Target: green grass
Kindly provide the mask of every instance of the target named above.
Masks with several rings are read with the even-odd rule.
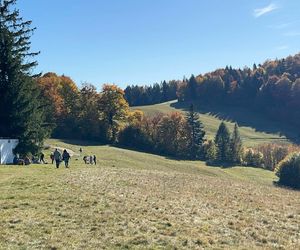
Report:
[[[204,125],[207,135],[207,139],[213,139],[222,120],[225,122],[232,132],[235,121],[240,125],[240,133],[245,146],[255,146],[262,143],[288,143],[295,142],[299,133],[296,128],[293,128],[275,121],[270,120],[264,116],[250,111],[245,112],[245,110],[237,107],[205,106],[199,105],[195,108],[200,114],[200,118]],[[137,109],[141,110],[148,115],[153,115],[159,113],[168,113],[176,111],[181,112],[188,110],[189,104],[181,104],[176,101],[168,102],[154,105],[133,107],[132,109]]]
[[[70,169],[56,169],[50,164],[25,167],[9,166],[0,166],[0,249],[200,249],[204,248],[219,249],[298,249],[300,242],[300,192],[277,187],[272,184],[276,178],[272,172],[251,168],[236,167],[227,169],[206,166],[204,162],[177,161],[159,156],[106,146],[85,146],[80,142],[66,143],[56,140],[48,140],[48,144],[72,149],[75,153],[79,153],[79,147],[83,148],[83,154],[96,154],[99,161],[97,166],[86,165],[82,164],[81,156],[72,157]],[[50,154],[46,151],[47,159]]]

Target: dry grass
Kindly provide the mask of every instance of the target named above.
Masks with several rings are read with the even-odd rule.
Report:
[[[208,167],[201,162],[176,161],[157,156],[103,146],[83,147],[85,153],[96,153],[100,161],[98,166],[86,166],[72,158],[72,167],[68,169],[56,169],[51,165],[23,167],[0,167],[0,249],[183,249],[201,249],[205,248],[220,249],[248,249],[252,248],[271,249],[297,249],[300,244],[300,192],[276,187],[271,183],[275,178],[273,173],[259,169],[237,167],[228,169]],[[71,147],[75,152],[80,147],[56,142],[58,145]]]

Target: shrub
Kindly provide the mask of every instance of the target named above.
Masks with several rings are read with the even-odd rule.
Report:
[[[293,153],[278,164],[276,168],[276,174],[279,178],[279,183],[283,185],[298,189],[300,189],[300,154],[298,153]]]
[[[203,147],[204,155],[205,153],[205,158],[207,162],[207,164],[211,165],[215,163],[217,159],[217,149],[214,142],[210,140],[208,142],[204,143]]]
[[[120,131],[118,139],[120,145],[122,146],[148,151],[152,151],[153,149],[153,144],[151,140],[147,134],[138,126],[134,125],[129,125],[121,131]]]
[[[259,152],[254,150],[251,148],[250,148],[246,150],[245,151],[243,155],[243,164],[247,166],[260,167],[264,166],[263,165],[263,154]]]
[[[269,170],[274,171],[276,165],[280,162],[294,150],[294,148],[292,146],[288,145],[268,144],[264,144],[259,146],[258,146],[257,150],[262,153],[263,157],[264,168]]]

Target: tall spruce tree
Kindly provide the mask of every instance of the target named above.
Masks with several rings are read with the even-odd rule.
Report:
[[[187,83],[188,95],[189,99],[194,100],[196,100],[197,94],[197,81],[193,74],[188,81]]]
[[[239,125],[235,124],[233,133],[231,137],[230,147],[231,161],[234,163],[240,163],[242,155],[242,142],[238,128],[238,126]]]
[[[198,159],[202,157],[203,156],[202,147],[203,146],[205,133],[203,125],[199,118],[199,114],[194,111],[194,105],[192,104],[188,113],[186,117],[189,134],[188,141],[188,146],[189,156],[193,159]]]
[[[44,118],[45,118],[43,106],[39,100],[40,94],[38,87],[31,73],[33,68],[37,65],[36,61],[28,60],[38,54],[30,52],[30,38],[34,29],[30,28],[31,21],[25,21],[19,16],[19,11],[15,9],[16,0],[0,0],[0,137],[16,138],[20,140],[15,152],[23,154],[32,153],[36,153],[42,145],[45,137],[48,133],[48,129],[44,125]]]
[[[223,122],[222,122],[219,127],[219,128],[215,137],[215,144],[217,148],[217,160],[220,162],[230,162],[231,155],[230,144],[230,133],[225,123]]]

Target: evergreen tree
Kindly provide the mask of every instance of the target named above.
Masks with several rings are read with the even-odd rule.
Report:
[[[204,138],[205,134],[204,128],[202,122],[200,121],[198,113],[195,112],[193,104],[192,104],[188,113],[186,117],[189,134],[190,135],[188,139],[188,148],[190,156],[193,159],[197,159],[201,158],[202,154],[202,146],[204,142]]]
[[[164,102],[168,101],[167,90],[168,90],[168,86],[166,82],[167,81],[163,81],[162,86],[162,102]]]
[[[231,157],[230,156],[230,133],[225,123],[223,121],[220,125],[215,138],[215,144],[217,148],[217,160],[221,162],[229,162]]]
[[[196,79],[193,74],[188,81],[187,83],[188,95],[190,100],[195,100],[197,96],[197,83]]]
[[[231,139],[231,144],[230,142],[231,152],[231,161],[234,163],[240,163],[242,155],[242,142],[238,128],[238,126],[236,123],[234,129]]]
[[[19,142],[16,152],[23,154],[32,153],[36,153],[43,144],[44,139],[48,133],[48,129],[44,125],[45,116],[43,106],[39,100],[40,94],[38,87],[31,74],[33,67],[37,65],[36,61],[30,62],[28,59],[38,54],[30,52],[30,37],[34,29],[30,28],[31,21],[24,21],[19,15],[19,10],[12,10],[17,0],[0,0],[0,122],[0,137],[17,138]]]

